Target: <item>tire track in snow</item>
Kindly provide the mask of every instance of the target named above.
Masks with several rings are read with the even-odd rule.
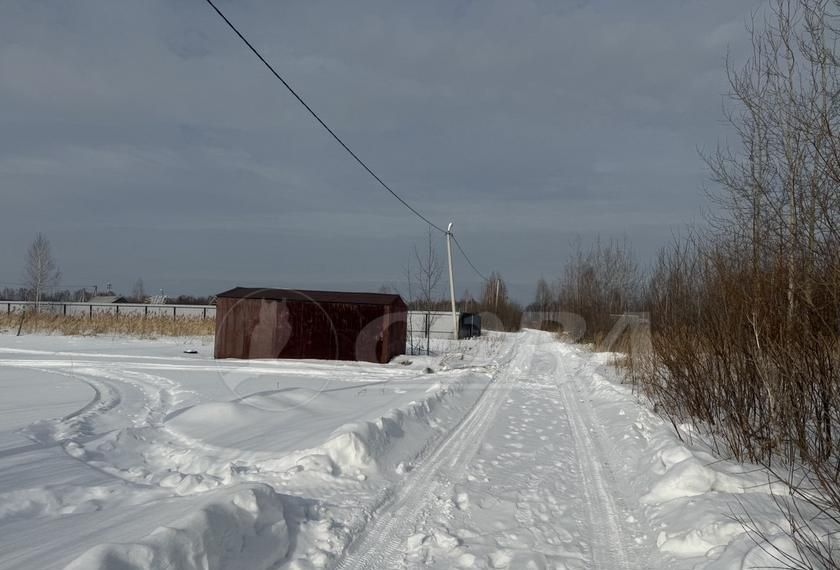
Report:
[[[29,367],[33,370],[45,373],[65,376],[86,384],[94,393],[93,398],[81,408],[60,418],[45,419],[37,421],[21,429],[20,433],[30,439],[44,445],[49,445],[80,437],[92,437],[95,433],[95,419],[118,407],[122,401],[122,397],[117,387],[111,382],[85,374],[45,368]]]
[[[580,485],[586,502],[590,527],[590,545],[593,567],[606,570],[630,569],[637,567],[630,564],[619,511],[607,486],[602,464],[595,453],[598,449],[597,443],[593,438],[579,408],[581,402],[572,391],[573,381],[570,377],[558,387],[568,419],[580,472]],[[554,359],[560,359],[555,352]]]
[[[26,436],[37,441],[52,443],[74,437],[90,437],[96,433],[95,423],[108,417],[117,423],[106,426],[107,430],[130,426],[161,425],[166,416],[181,396],[192,392],[181,387],[179,383],[166,377],[128,369],[131,363],[118,366],[89,363],[75,363],[71,361],[23,361],[2,362],[2,366],[23,368],[44,373],[64,376],[85,384],[93,391],[93,398],[81,408],[60,418],[50,418],[37,421],[21,430]]]
[[[458,475],[466,466],[470,457],[476,453],[490,424],[495,420],[497,411],[506,398],[513,384],[511,376],[515,376],[523,362],[527,363],[531,350],[522,350],[529,346],[524,341],[525,336],[520,336],[509,349],[510,360],[499,367],[495,376],[487,385],[472,408],[439,445],[411,474],[396,491],[393,499],[381,507],[364,532],[353,543],[335,568],[343,570],[371,570],[401,566],[402,546],[405,540],[414,530],[424,510],[446,492]]]

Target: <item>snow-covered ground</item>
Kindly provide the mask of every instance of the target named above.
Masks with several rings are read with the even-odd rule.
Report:
[[[387,365],[314,361],[213,361],[210,340],[142,340],[48,336],[0,337],[0,568],[421,568],[740,568],[769,563],[732,514],[745,507],[771,533],[778,518],[763,471],[725,462],[678,441],[669,427],[635,400],[604,355],[561,343],[546,333],[526,331],[454,343],[435,341],[435,356],[404,356]]]

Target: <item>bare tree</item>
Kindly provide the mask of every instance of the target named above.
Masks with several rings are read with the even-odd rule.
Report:
[[[57,285],[60,280],[60,272],[52,256],[50,241],[39,231],[28,250],[25,271],[26,284],[37,310],[44,294],[48,289]]]
[[[484,285],[482,290],[481,299],[484,306],[496,312],[499,311],[500,301],[503,305],[508,296],[507,287],[500,273],[493,271]]]
[[[610,239],[605,245],[598,236],[589,249],[584,251],[579,238],[574,245],[575,250],[564,268],[563,274],[559,282],[558,299],[559,310],[580,315],[586,322],[586,340],[597,343],[612,329],[616,315],[622,314],[631,309],[638,297],[639,272],[632,249],[628,242]]]
[[[521,325],[522,315],[522,307],[509,298],[507,285],[499,272],[493,270],[483,285],[480,300],[480,309],[482,313],[482,328],[489,330],[502,330],[511,331],[518,330]]]
[[[443,273],[443,266],[433,242],[432,230],[429,226],[427,237],[422,252],[415,246],[414,253],[416,268],[414,273],[415,289],[418,295],[416,302],[417,308],[425,312],[424,330],[426,339],[426,353],[429,354],[430,350],[429,340],[431,325],[431,312],[437,300],[438,290]]]
[[[406,266],[407,297],[406,299],[409,311],[415,306],[414,299],[413,287],[412,285],[414,281],[411,266],[411,262],[409,261]],[[415,344],[415,340],[413,326],[413,320],[410,313],[406,315],[407,319],[407,328],[409,348],[411,354],[414,355],[418,353],[418,350]]]
[[[426,242],[424,245],[422,253],[416,246],[414,249],[414,255],[417,268],[415,275],[416,285],[419,296],[418,301],[423,304],[422,310],[431,310],[436,300],[437,292],[443,273],[443,268],[442,263],[433,244],[431,227],[429,228]]]
[[[770,5],[765,22],[749,28],[754,53],[740,70],[728,65],[732,104],[726,118],[737,134],[736,149],[724,147],[707,159],[722,190],[715,196],[723,208],[717,229],[727,233],[750,253],[752,274],[757,275],[767,270],[768,260],[783,264],[786,291],[787,327],[799,323],[799,304],[809,310],[818,300],[814,293],[821,285],[816,274],[822,256],[833,255],[840,233],[840,208],[838,202],[838,140],[840,78],[837,49],[838,32],[836,28],[839,4],[830,0],[775,0]]]
[[[132,299],[136,302],[141,303],[145,302],[146,295],[142,278],[138,278],[134,285],[132,293]]]
[[[688,421],[703,425],[720,451],[745,460],[762,463],[789,485],[789,501],[780,505],[793,543],[802,561],[797,562],[776,551],[781,566],[800,568],[840,568],[840,548],[835,541],[840,523],[840,316],[840,28],[840,3],[836,0],[772,0],[761,19],[747,29],[753,50],[743,67],[727,66],[732,96],[726,117],[737,137],[707,159],[719,188],[713,195],[720,206],[710,229],[664,251],[654,266],[646,293],[651,319],[651,360],[637,359],[641,389],[676,426]],[[804,504],[819,515],[797,510]],[[772,554],[775,546],[761,543]]]
[[[460,303],[461,307],[464,312],[471,312],[476,302],[468,288],[467,290],[466,288],[462,294]]]
[[[542,277],[538,280],[537,284],[534,303],[534,308],[541,313],[541,318],[545,319],[548,315],[548,313],[554,309],[555,301],[555,295],[547,281]]]

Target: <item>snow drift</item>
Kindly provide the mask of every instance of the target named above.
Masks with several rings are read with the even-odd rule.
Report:
[[[287,407],[308,406],[313,401],[304,390],[273,391],[231,401],[198,403],[170,413],[158,423],[124,427],[83,443],[65,442],[62,449],[69,455],[101,471],[158,493],[168,493],[166,501],[182,501],[189,513],[135,541],[104,544],[90,548],[68,566],[69,570],[92,569],[149,570],[163,568],[196,569],[231,568],[253,569],[283,567],[326,568],[348,544],[351,530],[317,503],[296,497],[279,492],[290,488],[295,494],[324,485],[364,494],[381,485],[371,481],[398,478],[459,421],[489,383],[489,375],[468,370],[448,371],[439,381],[416,391],[423,396],[392,408],[373,419],[350,422],[338,427],[314,446],[265,452],[278,425],[278,401]],[[312,405],[307,415],[328,417],[331,405],[347,406],[346,397],[338,395]],[[228,442],[249,442],[245,449]]]
[[[141,540],[131,543],[101,545],[93,548],[67,566],[67,570],[115,569],[124,570],[140,570],[156,568],[177,568],[183,570],[243,569],[258,570],[271,568],[288,555],[290,543],[289,527],[284,516],[284,505],[291,499],[278,494],[266,485],[251,485],[246,487],[238,487],[221,492],[195,511],[168,525],[160,527]]]

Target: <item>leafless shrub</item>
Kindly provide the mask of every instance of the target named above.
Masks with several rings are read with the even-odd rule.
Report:
[[[789,486],[790,497],[776,497],[787,535],[796,549],[793,553],[775,547],[747,516],[742,522],[783,567],[837,568],[838,551],[834,535],[840,528],[840,216],[840,104],[840,77],[836,49],[840,35],[836,26],[840,5],[830,0],[776,0],[764,21],[750,28],[754,54],[742,69],[728,68],[734,104],[726,116],[740,139],[735,149],[721,148],[707,159],[721,192],[714,194],[720,208],[709,233],[689,235],[661,251],[643,296],[651,318],[651,351],[632,355],[628,376],[675,426],[687,422],[709,432],[719,453],[765,465]]]

